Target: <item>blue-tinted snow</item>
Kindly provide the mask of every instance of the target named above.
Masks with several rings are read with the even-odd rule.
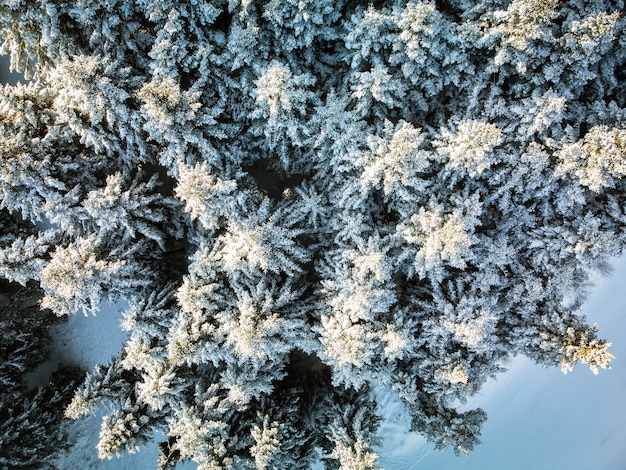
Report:
[[[14,85],[18,83],[27,83],[22,74],[10,71],[10,57],[7,55],[2,55],[0,58],[0,84],[7,84]]]

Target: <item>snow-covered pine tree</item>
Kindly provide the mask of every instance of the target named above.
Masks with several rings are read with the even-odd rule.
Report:
[[[50,222],[48,231],[30,235],[16,229],[1,242],[0,274],[17,282],[38,281],[46,294],[42,303],[59,313],[96,312],[102,299],[123,297],[132,305],[125,315],[130,337],[121,354],[91,374],[66,412],[74,418],[106,401],[112,410],[103,424],[100,454],[106,458],[142,445],[154,429],[166,433],[158,468],[173,468],[178,460],[193,459],[202,468],[307,468],[321,448],[328,468],[375,468],[376,412],[372,390],[376,386],[396,390],[412,416],[413,428],[440,446],[468,453],[476,443],[485,414],[480,410],[461,412],[454,408],[500,371],[510,355],[525,354],[537,362],[569,370],[580,361],[595,371],[610,366],[609,344],[583,318],[580,309],[592,270],[606,271],[610,257],[622,253],[626,242],[626,42],[623,0],[467,0],[293,1],[194,0],[76,1],[40,0],[7,2],[0,8],[0,51],[10,55],[12,67],[31,81],[3,88],[0,98],[0,197],[3,207],[31,221]]]
[[[2,333],[0,340],[0,429],[0,467],[15,469],[53,469],[55,460],[69,445],[69,422],[64,419],[63,411],[70,401],[83,376],[83,371],[61,363],[45,385],[29,384],[26,379],[28,373],[35,373],[37,367],[46,362],[50,355],[51,327],[61,321],[51,311],[38,308],[38,302],[42,296],[41,289],[33,282],[22,285],[2,279],[0,283],[0,326]],[[32,224],[11,216],[6,210],[0,210],[0,244],[4,245],[19,232],[27,233],[32,231]]]

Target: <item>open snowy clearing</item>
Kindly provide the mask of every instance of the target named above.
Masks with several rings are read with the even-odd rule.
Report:
[[[626,256],[616,260],[615,271],[609,278],[596,278],[596,285],[584,307],[590,321],[600,324],[600,336],[613,341],[612,352],[615,356],[612,369],[595,376],[583,365],[578,365],[572,373],[565,375],[557,368],[544,369],[519,356],[508,364],[508,371],[489,383],[467,406],[481,406],[490,416],[483,428],[480,445],[468,456],[455,456],[452,451],[437,452],[419,435],[408,433],[408,416],[393,396],[383,396],[381,404],[386,420],[381,427],[380,466],[387,470],[439,469],[444,470],[526,470],[557,469],[580,470],[615,470],[626,463],[626,420],[626,404],[623,399],[623,392],[626,388],[626,327],[624,317],[626,309]],[[91,368],[96,364],[105,362],[122,347],[127,334],[119,328],[124,304],[107,305],[97,317],[73,316],[58,328],[52,360],[75,363]],[[76,446],[59,464],[59,468],[70,470],[133,470],[154,468],[157,457],[156,445],[152,443],[134,454],[111,460],[98,460],[96,448],[102,414],[82,420],[75,426]],[[193,462],[177,466],[180,470],[197,468]]]

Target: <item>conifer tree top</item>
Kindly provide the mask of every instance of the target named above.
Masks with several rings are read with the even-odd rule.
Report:
[[[622,253],[626,238],[626,50],[623,0],[406,1],[304,0],[162,0],[104,1],[14,0],[0,6],[0,50],[28,81],[0,91],[0,199],[2,207],[34,222],[45,221],[49,229],[28,237],[16,231],[1,239],[0,274],[11,281],[39,283],[45,294],[41,304],[59,314],[96,313],[102,300],[126,299],[131,307],[124,313],[130,340],[114,359],[91,372],[66,412],[75,419],[107,401],[111,411],[103,423],[99,453],[105,459],[140,447],[158,429],[166,434],[157,468],[172,468],[178,460],[192,459],[203,469],[309,468],[320,448],[328,469],[376,468],[377,409],[372,389],[382,386],[397,392],[411,414],[413,428],[441,447],[469,453],[477,443],[485,412],[455,408],[501,370],[507,358],[518,353],[567,372],[580,361],[594,372],[610,366],[609,342],[598,337],[579,311],[593,270],[607,271],[609,257]]]

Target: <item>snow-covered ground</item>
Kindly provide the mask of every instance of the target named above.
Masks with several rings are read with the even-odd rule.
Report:
[[[486,385],[468,406],[482,406],[489,415],[481,437],[482,443],[468,456],[455,456],[453,452],[436,452],[422,437],[407,432],[409,419],[394,396],[383,396],[381,406],[387,416],[380,432],[384,442],[380,449],[380,466],[387,470],[413,470],[417,469],[462,470],[618,470],[626,467],[626,324],[626,256],[616,261],[616,270],[610,278],[599,279],[584,309],[590,321],[600,324],[600,335],[613,341],[612,353],[616,356],[611,371],[601,370],[597,377],[581,364],[571,373],[565,376],[558,368],[544,369],[521,357],[512,360],[507,371]],[[127,335],[119,327],[123,305],[107,305],[96,317],[74,316],[65,324],[59,326],[53,360],[77,363],[89,367],[108,360],[122,345]],[[146,446],[139,453],[112,460],[98,461],[95,449],[102,414],[79,423],[75,430],[77,444],[58,466],[64,470],[149,470],[155,467],[157,453],[156,444]],[[177,468],[193,469],[195,465],[190,463]]]
[[[10,72],[10,59],[8,55],[0,55],[0,85],[7,84],[14,85],[19,82],[25,82],[23,75],[15,72]]]

